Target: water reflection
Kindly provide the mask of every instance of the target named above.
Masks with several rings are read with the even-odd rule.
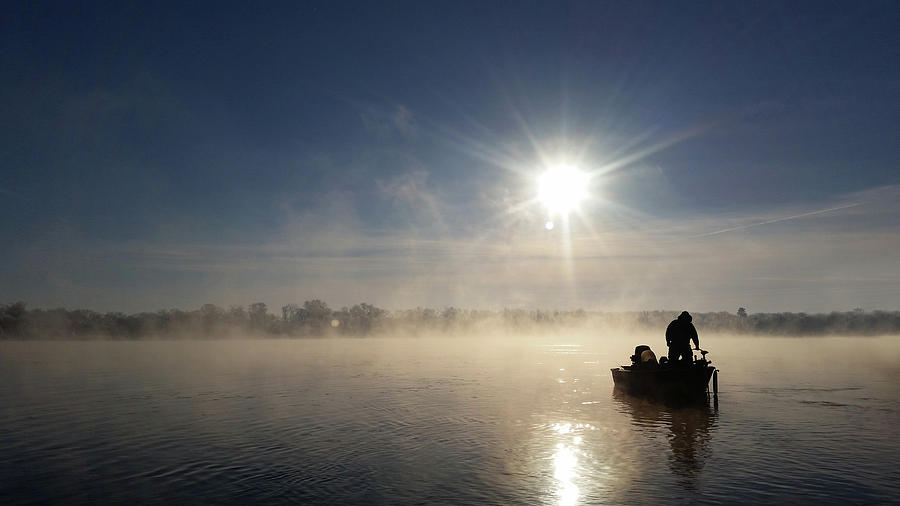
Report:
[[[553,477],[555,481],[555,492],[560,506],[571,506],[577,504],[581,492],[577,483],[579,476],[579,458],[590,460],[582,447],[584,440],[582,433],[596,429],[593,425],[582,423],[577,424],[567,423],[558,423],[551,426],[556,435],[557,442],[552,457]]]
[[[650,400],[632,396],[616,391],[614,395],[614,400],[620,408],[630,414],[636,427],[651,428],[668,431],[665,434],[671,449],[668,459],[671,470],[677,482],[686,489],[695,489],[706,460],[710,455],[710,439],[715,430],[717,414],[710,406],[708,402],[696,403],[688,405],[666,405]]]
[[[574,448],[567,446],[560,442],[556,447],[556,451],[553,456],[554,479],[558,482],[557,494],[559,498],[559,506],[571,506],[576,504],[579,494],[579,489],[574,480],[577,476],[576,469],[577,471],[578,458]]]

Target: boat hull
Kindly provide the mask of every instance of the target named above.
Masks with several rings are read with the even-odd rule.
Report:
[[[625,366],[611,369],[614,385],[618,389],[633,395],[647,396],[664,399],[692,399],[704,397],[708,394],[708,387],[710,379],[716,369],[711,365],[695,363],[688,366],[677,366],[635,367]]]

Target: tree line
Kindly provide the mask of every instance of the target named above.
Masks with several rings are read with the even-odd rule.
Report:
[[[132,314],[117,312],[102,313],[83,309],[29,309],[23,301],[0,305],[0,339],[82,339],[211,338],[255,336],[286,337],[363,336],[375,334],[398,335],[422,335],[438,333],[485,333],[503,331],[514,333],[537,331],[579,329],[623,329],[635,331],[661,331],[681,311],[627,311],[613,312],[576,310],[562,311],[507,309],[498,311],[463,309],[450,307],[440,309],[424,308],[390,311],[365,303],[333,310],[325,301],[316,299],[281,307],[280,314],[271,312],[266,304],[261,302],[224,308],[209,303],[195,310],[170,309]],[[740,307],[735,313],[723,312],[693,313],[694,323],[702,333],[708,332],[796,336],[827,335],[877,335],[900,334],[900,311],[852,311],[815,314],[799,313],[749,313]]]

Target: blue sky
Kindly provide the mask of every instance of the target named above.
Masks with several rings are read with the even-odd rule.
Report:
[[[131,311],[264,301],[273,307],[317,297],[338,306],[364,301],[391,308],[418,306],[589,308],[593,309],[692,308],[697,310],[806,311],[900,307],[900,127],[900,6],[887,1],[783,3],[504,2],[210,3],[204,5],[34,2],[3,5],[0,41],[0,155],[0,231],[7,240],[0,254],[0,292],[5,300],[26,300],[31,304]],[[563,159],[592,173],[591,196],[567,226],[546,231],[547,212],[534,200],[536,175]]]

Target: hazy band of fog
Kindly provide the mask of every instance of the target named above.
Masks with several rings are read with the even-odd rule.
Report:
[[[176,309],[127,315],[122,313],[101,313],[89,310],[29,309],[21,302],[0,306],[0,339],[74,339],[97,338],[129,339],[160,338],[290,337],[361,336],[380,335],[394,336],[449,335],[523,335],[554,333],[578,335],[612,331],[662,333],[677,311],[606,312],[578,310],[570,311],[507,309],[500,311],[463,309],[449,307],[438,310],[429,308],[389,311],[364,303],[332,310],[324,301],[317,300],[283,306],[279,314],[271,314],[264,302],[224,309],[209,303],[197,310],[184,311]],[[788,335],[877,335],[900,334],[900,312],[867,312],[860,310],[822,314],[790,313],[766,313],[748,314],[743,307],[734,312],[694,313],[694,322],[702,333],[726,333]]]

